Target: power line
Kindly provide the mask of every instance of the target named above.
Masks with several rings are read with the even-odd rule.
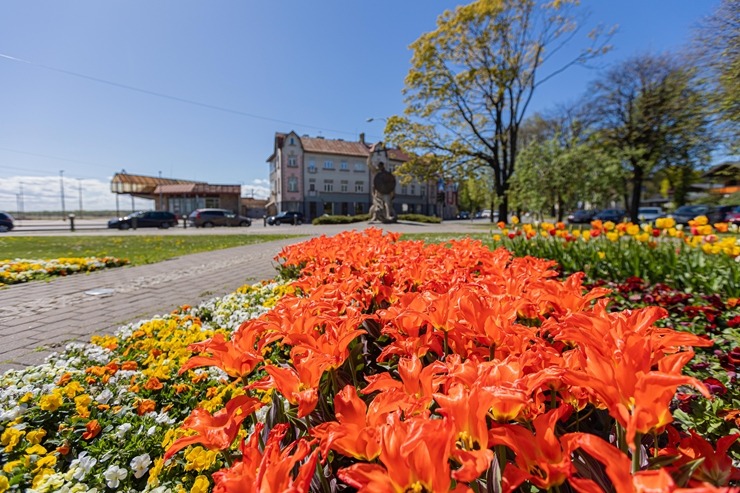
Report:
[[[170,100],[218,111],[261,120],[317,130],[350,135],[355,135],[357,133],[340,130],[326,128],[267,117],[233,109],[192,100],[132,86],[71,71],[37,63],[27,60],[0,53],[0,58],[37,67],[56,72],[120,88]]]

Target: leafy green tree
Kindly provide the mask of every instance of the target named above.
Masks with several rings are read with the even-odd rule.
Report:
[[[435,30],[423,35],[412,44],[412,66],[406,78],[404,91],[406,106],[404,115],[389,118],[385,131],[391,143],[419,157],[406,163],[399,171],[425,178],[443,175],[469,176],[471,171],[483,167],[490,168],[500,219],[508,216],[508,192],[517,161],[519,130],[534,92],[543,83],[572,65],[584,63],[606,51],[606,37],[600,28],[591,32],[589,46],[564,63],[554,67],[552,57],[580,32],[576,0],[480,0],[441,14]]]
[[[731,151],[735,153],[740,153],[740,3],[736,0],[722,0],[715,12],[705,20],[699,30],[694,47],[694,53],[699,66],[705,70],[705,75],[711,86],[712,101],[719,115],[725,123]]]
[[[642,55],[625,61],[610,69],[592,84],[590,105],[593,123],[597,130],[594,135],[605,149],[613,153],[623,164],[629,176],[630,194],[627,208],[634,223],[638,220],[638,213],[644,181],[660,170],[675,166],[685,166],[695,169],[707,164],[714,145],[714,138],[711,130],[706,93],[696,84],[693,72],[670,56]]]

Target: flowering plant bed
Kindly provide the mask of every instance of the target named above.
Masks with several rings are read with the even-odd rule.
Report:
[[[58,276],[63,276],[83,272],[88,272],[127,265],[130,261],[113,257],[71,257],[73,258],[39,259],[14,259],[0,260],[0,286],[27,282],[33,280],[46,279]]]
[[[504,249],[491,251],[478,242],[463,240],[437,246],[401,240],[395,235],[369,230],[319,238],[282,250],[282,276],[294,280],[252,287],[210,304],[123,328],[118,335],[94,338],[92,346],[74,346],[44,366],[7,374],[0,379],[1,491],[13,489],[36,491],[328,491],[356,490],[369,492],[520,491],[726,491],[740,476],[732,461],[737,447],[734,421],[697,433],[677,413],[684,403],[710,402],[715,384],[688,373],[695,348],[710,347],[712,334],[692,334],[679,315],[656,305],[629,310],[632,292],[620,290],[609,308],[609,290],[602,286],[583,287],[581,273],[559,280],[552,261],[514,257]]]

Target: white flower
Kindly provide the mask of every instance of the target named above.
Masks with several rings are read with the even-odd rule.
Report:
[[[126,478],[128,473],[125,468],[121,468],[114,464],[113,464],[103,473],[105,480],[106,478],[106,483],[109,488],[117,488],[122,480]]]
[[[147,435],[151,436],[152,435],[157,432],[157,427],[156,425],[152,425],[147,431]]]
[[[87,452],[82,452],[77,459],[73,460],[70,466],[70,470],[74,470],[73,477],[76,481],[82,481],[86,475],[87,475],[97,462],[97,459],[87,455]]]
[[[123,439],[125,435],[132,427],[133,426],[129,423],[124,423],[120,425],[119,425],[116,430],[116,435],[119,439]]]
[[[134,473],[135,478],[140,479],[147,471],[152,462],[150,456],[146,453],[139,456],[133,458],[130,463],[130,467]]]
[[[113,396],[113,394],[110,390],[106,388],[95,398],[96,401],[101,404],[107,404]]]

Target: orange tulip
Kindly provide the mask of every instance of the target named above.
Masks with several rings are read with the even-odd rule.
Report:
[[[179,375],[190,369],[205,366],[215,366],[222,369],[229,375],[235,378],[240,378],[250,374],[258,363],[263,360],[262,356],[255,350],[254,345],[256,334],[251,332],[244,336],[238,336],[239,332],[234,335],[235,341],[226,341],[223,333],[218,333],[212,338],[203,342],[192,344],[188,347],[192,351],[210,353],[210,356],[195,356],[189,359],[179,370]]]
[[[337,474],[340,479],[362,493],[432,492],[448,492],[451,486],[451,472],[448,460],[454,441],[454,429],[449,419],[431,420],[423,418],[413,418],[407,421],[400,421],[397,415],[391,415],[386,433],[382,436],[382,444],[379,459],[382,464],[358,463],[339,470]],[[459,484],[455,491],[467,491],[464,485]]]
[[[439,405],[438,413],[451,419],[456,435],[455,448],[452,454],[454,460],[462,466],[453,472],[453,478],[457,480],[467,482],[475,480],[488,468],[493,458],[493,453],[488,447],[488,429],[486,417],[495,400],[493,395],[478,388],[467,389],[462,384],[456,384],[445,394],[438,393],[434,395],[436,401]]]
[[[524,481],[528,481],[539,488],[548,489],[560,485],[574,473],[574,467],[571,462],[569,450],[563,446],[555,434],[555,428],[558,421],[572,412],[572,408],[568,406],[562,406],[539,416],[533,420],[534,433],[520,425],[504,425],[492,428],[489,432],[489,440],[494,444],[505,445],[516,454],[515,465],[506,467],[504,471],[505,478],[512,489],[516,487]]]
[[[201,408],[195,408],[183,423],[182,428],[193,430],[197,434],[180,438],[173,443],[163,456],[166,462],[179,451],[189,445],[198,443],[210,449],[223,450],[229,447],[234,440],[244,419],[262,406],[261,402],[246,395],[240,395],[231,399],[224,408],[212,415],[207,411]]]
[[[334,402],[337,421],[323,423],[311,430],[311,434],[320,439],[322,454],[326,458],[329,449],[337,451],[344,455],[367,461],[375,459],[380,453],[380,444],[381,436],[384,432],[385,421],[390,411],[382,409],[382,401],[376,399],[369,408],[357,394],[356,390],[353,386],[348,385],[336,395]]]
[[[280,444],[287,431],[287,424],[277,424],[270,432],[263,451],[259,450],[259,439],[263,425],[258,423],[248,442],[243,442],[241,446],[242,458],[230,467],[213,473],[214,493],[235,493],[250,492],[273,493],[308,493],[315,470],[318,457],[318,450],[311,451],[310,445],[304,440],[299,440],[280,450]],[[294,467],[305,459],[304,463],[298,467],[298,472],[293,479]]]

